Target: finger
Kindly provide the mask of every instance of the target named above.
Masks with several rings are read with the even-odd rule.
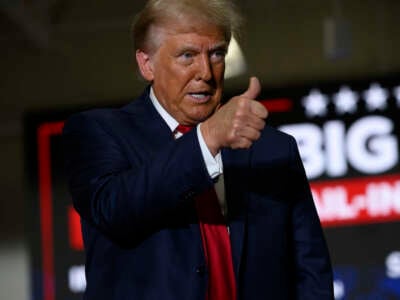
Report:
[[[250,99],[256,99],[259,94],[261,91],[261,86],[260,82],[257,77],[251,77],[250,79],[248,89],[240,96]]]
[[[256,101],[251,101],[250,104],[250,111],[255,115],[260,118],[264,119],[267,118],[268,114],[268,110],[265,107],[265,106],[260,103]]]
[[[239,135],[240,139],[246,139],[250,141],[255,141],[259,139],[261,135],[260,131],[251,127],[245,127],[238,130],[237,135],[238,137]]]
[[[259,131],[263,129],[265,127],[265,123],[264,119],[263,119],[256,117],[252,117],[247,120],[247,126],[248,126],[255,129]]]
[[[250,140],[246,138],[239,138],[229,146],[231,147],[229,148],[236,149],[245,149],[250,148],[253,142],[253,141]]]

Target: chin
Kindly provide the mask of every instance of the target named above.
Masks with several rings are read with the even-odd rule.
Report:
[[[195,120],[197,120],[197,123],[200,123],[205,121],[212,115],[211,113],[209,114],[197,117]]]
[[[190,112],[191,113],[186,114],[187,117],[197,124],[206,120],[215,112],[215,107],[206,109],[195,109]]]

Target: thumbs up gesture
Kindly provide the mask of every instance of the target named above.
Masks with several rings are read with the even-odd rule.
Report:
[[[212,154],[216,155],[221,148],[228,147],[233,149],[244,148],[249,148],[260,136],[260,131],[265,127],[265,119],[268,115],[268,112],[264,106],[255,100],[261,91],[261,86],[259,80],[255,77],[251,77],[248,88],[243,94],[234,97],[218,110],[208,119],[200,125],[200,129],[203,136],[204,140]]]

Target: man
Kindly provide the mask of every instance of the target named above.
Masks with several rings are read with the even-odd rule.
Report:
[[[255,100],[260,91],[258,78],[252,78],[246,91],[221,106],[225,58],[232,30],[236,27],[237,14],[229,0],[149,0],[137,18],[133,29],[137,63],[141,74],[150,84],[140,97],[123,108],[94,110],[72,116],[65,125],[64,133],[66,162],[74,204],[81,217],[84,242],[87,256],[86,267],[87,282],[86,299],[191,299],[207,300],[264,299],[292,299],[317,300],[332,299],[332,274],[326,245],[294,139],[265,125],[266,109]]]

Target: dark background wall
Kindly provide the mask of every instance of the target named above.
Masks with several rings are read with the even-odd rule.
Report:
[[[25,221],[27,205],[24,195],[25,168],[24,170],[23,117],[27,112],[116,103],[132,98],[140,92],[145,83],[137,77],[134,65],[129,31],[132,17],[146,1],[67,0],[0,0],[0,142],[2,155],[0,155],[0,223],[0,299],[29,299],[29,261],[26,236],[30,226]],[[226,82],[227,90],[245,90],[249,75],[257,75],[266,87],[281,87],[319,81],[353,79],[380,76],[400,71],[400,28],[397,17],[400,10],[400,1],[395,0],[305,1],[283,0],[244,0],[239,3],[247,19],[241,44],[249,67],[245,73]],[[325,47],[333,39],[323,27],[329,18],[334,18],[340,24],[345,24],[337,39],[336,47]]]

